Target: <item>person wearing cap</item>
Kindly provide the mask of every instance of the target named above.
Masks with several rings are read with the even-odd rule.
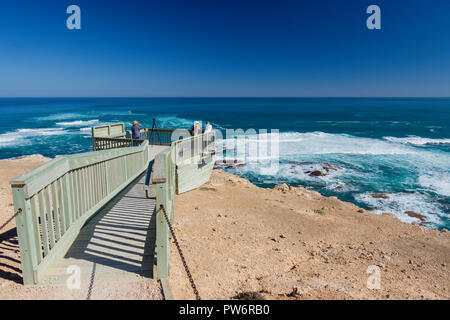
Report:
[[[142,130],[142,126],[140,125],[138,121],[134,121],[132,127],[131,126],[132,139],[140,139],[140,130]]]

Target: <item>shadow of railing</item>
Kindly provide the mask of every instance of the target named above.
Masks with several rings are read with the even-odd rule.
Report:
[[[0,234],[0,278],[20,284],[23,284],[23,279],[21,275],[22,273],[19,250],[19,247],[16,228],[12,228],[12,229]]]
[[[147,277],[153,277],[153,272],[156,222],[154,213],[155,207],[154,201],[145,198],[143,174],[135,180],[112,200],[83,226],[78,236],[64,257],[84,260],[97,264],[97,268],[105,266],[124,271],[132,272]]]

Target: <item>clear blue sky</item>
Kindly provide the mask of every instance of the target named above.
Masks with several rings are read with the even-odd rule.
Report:
[[[237,96],[295,96],[450,96],[450,0],[313,0],[304,1],[166,0],[153,1],[119,0],[0,0],[0,97],[79,97],[148,96],[168,97],[177,96]],[[66,7],[72,4],[80,5],[82,13],[82,30],[71,31],[66,28]],[[371,31],[366,28],[366,8],[373,3],[381,7],[382,30]]]

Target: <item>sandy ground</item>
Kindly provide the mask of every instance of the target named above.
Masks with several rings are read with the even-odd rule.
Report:
[[[260,188],[243,179],[216,169],[209,183],[196,190],[178,196],[175,215],[175,229],[194,278],[203,299],[257,298],[270,299],[450,299],[450,232],[441,232],[403,223],[392,215],[376,215],[333,197],[327,198],[315,192],[299,187],[280,186],[275,189]],[[15,227],[13,219],[0,233],[0,299],[162,299],[159,287],[152,278],[130,283],[94,283],[91,294],[86,286],[78,290],[50,286],[26,287],[22,285],[19,248],[16,237],[8,236]],[[46,161],[44,157],[38,155],[14,160],[0,160],[0,226],[14,214],[9,180]],[[172,243],[171,254],[171,285],[175,297],[191,299],[193,295],[176,249]],[[368,284],[379,289],[368,289]]]
[[[159,283],[152,279],[144,278],[135,282],[122,282],[118,281],[113,283],[97,283],[94,278],[94,283],[90,291],[86,284],[79,289],[74,289],[70,290],[64,286],[44,286],[26,287],[22,286],[20,255],[17,236],[12,236],[15,226],[15,221],[14,219],[0,231],[0,300],[33,299],[111,299],[117,300],[124,299],[135,299],[142,300],[163,299]],[[4,224],[14,213],[11,189],[9,184],[9,180],[49,160],[39,155],[34,155],[19,159],[9,160],[0,160],[0,226]]]
[[[450,299],[450,232],[432,230],[422,226],[403,223],[391,214],[377,215],[334,197],[327,198],[301,187],[279,186],[274,189],[260,188],[243,179],[216,169],[209,183],[199,189],[177,196],[175,215],[175,230],[202,299],[256,298],[269,299]],[[194,298],[174,243],[171,247],[171,285],[175,298]]]

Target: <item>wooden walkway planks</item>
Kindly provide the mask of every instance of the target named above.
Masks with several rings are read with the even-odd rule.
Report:
[[[95,270],[95,282],[102,281],[110,282],[115,281],[125,282],[138,280],[142,277],[153,277],[153,272],[155,240],[155,200],[146,199],[144,190],[145,174],[143,174],[114,198],[98,213],[86,223],[64,257],[57,259],[49,269],[46,276],[43,280],[43,284],[65,285],[68,277],[67,271],[69,266],[79,266],[81,273],[81,284],[89,283],[92,277],[93,270]]]

